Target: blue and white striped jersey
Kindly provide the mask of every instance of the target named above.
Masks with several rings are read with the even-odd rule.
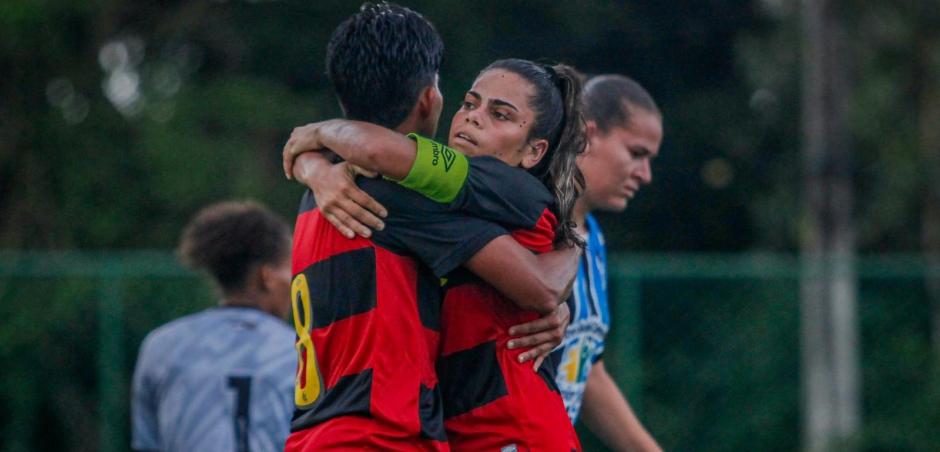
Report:
[[[610,319],[607,294],[607,281],[606,252],[603,234],[594,218],[589,214],[586,218],[586,226],[588,231],[587,244],[568,303],[571,314],[571,322],[567,330],[563,344],[553,352],[553,361],[558,364],[556,375],[556,381],[572,423],[576,422],[581,405],[586,382],[593,365],[602,355],[604,348],[604,341],[609,329]]]
[[[142,344],[134,373],[132,395],[132,446],[133,450],[255,452],[283,450],[293,410],[293,391],[296,361],[293,330],[283,321],[258,309],[235,307],[218,307],[180,318],[151,332]]]

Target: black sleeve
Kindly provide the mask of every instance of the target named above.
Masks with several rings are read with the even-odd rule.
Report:
[[[534,226],[546,208],[553,203],[553,196],[539,180],[521,168],[512,167],[493,157],[474,157],[469,159],[470,165],[466,182],[449,208],[477,217],[496,222],[510,229],[530,229]]]
[[[435,202],[414,191],[385,180],[360,178],[358,182],[361,188],[386,207],[390,215],[384,219],[385,229],[374,232],[372,238],[375,243],[396,253],[413,255],[424,263],[440,278],[457,268],[495,238],[508,233],[503,227],[491,222],[449,209],[444,205]]]

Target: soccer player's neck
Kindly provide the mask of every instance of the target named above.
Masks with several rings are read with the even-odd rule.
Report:
[[[393,130],[403,134],[414,133],[426,137],[433,138],[435,131],[433,127],[429,127],[427,118],[421,118],[417,111],[413,111],[406,119]]]
[[[440,116],[440,104],[442,101],[436,88],[429,86],[424,88],[407,116],[395,129],[397,131],[403,134],[414,133],[431,138],[435,135]]]
[[[248,288],[244,290],[229,291],[222,294],[222,298],[218,304],[223,307],[251,308],[261,310],[267,312],[265,308],[263,295],[254,290]]]
[[[223,293],[222,299],[220,301],[220,305],[224,307],[252,307],[257,308],[258,306],[257,298],[250,293],[250,290],[244,290],[242,291],[230,291]]]
[[[281,319],[286,319],[289,308],[289,302],[283,299],[281,295],[274,291],[268,290],[258,286],[249,284],[248,287],[241,290],[231,290],[223,293],[219,304],[223,307],[252,308]]]

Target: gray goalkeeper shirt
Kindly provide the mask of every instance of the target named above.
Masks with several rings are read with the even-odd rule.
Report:
[[[293,390],[296,360],[293,331],[281,320],[258,309],[220,306],[175,320],[151,332],[142,343],[134,374],[132,394],[132,446],[133,450],[256,452],[283,450],[293,409]]]

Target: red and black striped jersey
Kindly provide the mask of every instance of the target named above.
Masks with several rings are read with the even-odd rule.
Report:
[[[438,277],[448,273],[507,230],[492,223],[455,212],[412,191],[383,180],[359,178],[359,186],[389,210],[385,228],[370,239],[345,239],[319,212],[309,191],[304,197],[294,231],[292,300],[299,358],[295,392],[295,410],[287,450],[346,450],[353,448],[376,450],[447,450],[443,428],[441,399],[435,369],[440,327],[441,286]]]
[[[453,451],[508,450],[529,451],[563,451],[580,450],[580,445],[555,384],[551,366],[543,365],[538,373],[533,370],[531,362],[520,364],[517,359],[524,350],[507,349],[509,327],[537,319],[538,314],[519,308],[488,284],[462,270],[457,270],[449,280],[442,310],[441,355],[436,366],[444,399],[445,427]],[[547,207],[534,226],[528,229],[514,231],[512,235],[519,243],[536,253],[552,251],[557,219]]]
[[[567,452],[581,448],[554,383],[551,366],[543,366],[540,374],[535,373],[529,364],[519,364],[516,359],[521,351],[510,351],[506,347],[509,326],[536,319],[538,315],[521,309],[500,295],[495,289],[464,270],[458,270],[449,276],[442,317],[442,353],[437,366],[441,389],[444,395],[445,427],[453,450],[477,451],[482,450],[555,450]],[[447,178],[447,158],[449,148],[420,137],[411,136],[419,143],[418,159],[425,158],[422,177],[415,177],[408,185],[438,200],[452,199],[447,207],[496,221],[516,231],[512,234],[520,244],[537,253],[552,251],[557,222],[549,208],[554,198],[540,181],[520,168],[514,168],[493,157],[470,158],[466,180],[457,185]],[[435,162],[435,155],[444,155],[443,164]],[[461,156],[451,156],[457,162]],[[444,183],[435,183],[439,177]]]

